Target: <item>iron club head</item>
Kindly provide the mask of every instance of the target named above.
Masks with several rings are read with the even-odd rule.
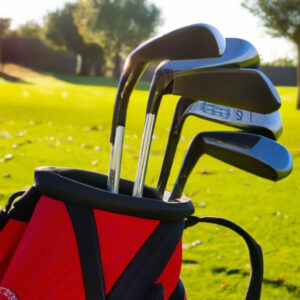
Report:
[[[285,178],[292,172],[292,158],[288,150],[278,143],[268,138],[258,135],[248,133],[234,132],[204,132],[197,135],[193,140],[187,152],[183,162],[170,197],[170,201],[181,196],[189,175],[200,157],[204,154],[206,154],[237,167],[244,170],[261,177],[275,181]]]
[[[162,68],[169,71],[164,71],[161,73],[168,72],[179,73],[182,75],[188,74],[197,70],[201,69],[226,67],[227,68],[256,68],[259,66],[260,60],[259,54],[257,50],[251,43],[246,40],[238,38],[226,38],[226,47],[224,52],[221,57],[211,58],[196,59],[182,60],[174,60],[163,63],[157,68],[156,72],[162,72],[158,70]]]
[[[142,74],[147,64],[151,61],[157,61],[173,59],[189,59],[213,57],[221,56],[225,49],[225,40],[217,29],[207,24],[195,24],[189,26],[183,27],[148,41],[139,46],[130,54],[125,63],[120,79],[115,102],[110,140],[112,145],[108,179],[108,187],[110,191],[117,193],[119,184],[123,142],[124,136],[124,130],[126,119],[127,109],[129,98],[134,87],[139,78]]]
[[[156,117],[163,94],[170,94],[187,97],[194,99],[201,99],[209,101],[212,103],[219,104],[266,114],[277,110],[281,104],[280,98],[275,88],[269,79],[263,73],[258,70],[252,69],[233,69],[227,68],[225,69],[211,69],[199,71],[197,73],[172,77],[171,81],[168,73],[165,77],[158,76],[152,81],[147,108],[147,113],[141,150],[139,158],[133,196],[141,196],[145,178],[147,164]]]
[[[273,84],[263,72],[255,69],[237,69],[224,68],[220,69],[213,69],[198,71],[192,74],[176,76],[171,80],[167,79],[166,81],[162,80],[152,82],[147,109],[147,113],[156,115],[163,95],[170,94],[187,97],[195,99],[202,99],[213,103],[265,114],[270,113],[279,109],[281,105],[281,100]]]
[[[176,107],[174,116],[170,130],[167,145],[157,186],[158,191],[163,194],[166,187],[174,159],[181,132],[185,121],[188,116],[193,116],[215,122],[234,127],[248,131],[248,132],[257,133],[275,140],[277,140],[281,134],[282,130],[282,122],[279,110],[269,114],[261,114],[241,109],[237,109],[227,106],[223,106],[207,102],[182,97],[178,102]]]
[[[147,64],[152,61],[175,60],[180,60],[206,58],[212,58],[221,56],[225,50],[226,44],[225,40],[219,31],[211,25],[203,24],[194,24],[192,25],[183,27],[147,41],[131,52],[126,60],[120,79],[116,97],[113,118],[111,137],[111,142],[114,142],[115,133],[117,126],[125,126],[127,108],[130,95],[136,83],[142,74]]]
[[[147,114],[146,123],[144,131],[144,138],[142,144],[136,177],[136,183],[134,187],[134,195],[141,196],[142,192],[143,184],[147,167],[147,162],[149,154],[152,134],[154,129],[155,117],[158,111],[163,94],[168,93],[168,86],[176,77],[186,75],[193,74],[204,69],[211,69],[219,67],[235,68],[238,67],[257,67],[260,61],[258,53],[254,46],[246,40],[232,38],[228,38],[226,41],[226,49],[223,55],[218,58],[178,61],[171,61],[161,64],[156,70],[152,81],[149,98],[147,109]]]

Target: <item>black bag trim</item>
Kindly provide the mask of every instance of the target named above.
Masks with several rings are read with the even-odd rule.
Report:
[[[178,221],[176,222],[161,222],[154,231],[127,267],[113,287],[107,298],[109,300],[134,300],[149,299],[149,295],[151,295],[151,288],[153,288],[153,283],[157,280],[172,256],[182,236],[184,225],[184,221]]]
[[[120,194],[114,194],[106,190],[107,176],[102,174],[82,170],[50,167],[36,168],[35,175],[36,188],[43,194],[60,201],[81,205],[92,208],[100,209],[112,212],[144,218],[162,220],[166,221],[173,220],[181,220],[189,216],[194,212],[194,208],[192,202],[187,200],[181,201],[177,200],[173,202],[165,202],[161,200],[158,192],[154,188],[145,187],[145,197],[141,198],[130,196],[134,183],[126,180],[121,180],[120,185]]]
[[[164,300],[164,287],[160,284],[155,284],[152,290],[150,300]]]
[[[12,203],[8,204],[8,206],[9,210],[7,212],[9,219],[12,219],[23,222],[28,223],[33,213],[35,207],[37,203],[41,196],[41,194],[35,187],[31,187],[27,192],[21,192],[21,191],[12,195],[13,196],[19,195],[23,194],[23,195],[18,201],[14,202],[13,207],[14,208],[10,208],[10,207]],[[13,198],[15,197],[11,198],[9,199],[15,199]]]
[[[179,279],[178,283],[174,291],[169,300],[184,300],[185,296],[185,289],[183,284],[181,280]]]
[[[92,209],[68,203],[65,203],[70,217],[76,237],[80,260],[85,291],[86,300],[105,300],[105,292],[100,250],[96,224],[93,211]]]
[[[9,219],[7,213],[5,211],[1,210],[0,213],[0,233],[5,226]]]
[[[232,230],[241,236],[245,241],[248,247],[249,252],[250,256],[251,266],[252,271],[251,272],[248,288],[245,299],[248,300],[259,300],[260,298],[263,280],[263,255],[262,250],[259,244],[253,239],[251,235],[246,232],[243,228],[236,224],[226,219],[215,217],[201,217],[191,216],[186,220],[185,227],[186,228],[193,226],[200,222],[204,223],[208,223],[217,224],[228,228]]]
[[[10,195],[10,196],[7,202],[5,207],[5,211],[8,212],[11,208],[14,201],[18,198],[22,196],[27,192],[25,191],[21,190],[23,191],[18,191]]]

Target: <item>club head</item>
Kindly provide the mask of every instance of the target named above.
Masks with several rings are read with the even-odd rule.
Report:
[[[168,61],[160,64],[155,71],[151,85],[149,98],[147,108],[147,113],[156,113],[159,107],[162,96],[169,92],[168,88],[177,77],[186,76],[194,74],[204,70],[220,68],[257,68],[260,61],[259,55],[256,49],[252,44],[245,40],[236,38],[226,38],[226,47],[225,51],[221,57],[205,59],[183,60]]]
[[[281,100],[273,84],[261,71],[253,69],[213,69],[199,72],[199,73],[178,77],[173,80],[168,89],[169,94],[177,95],[197,99],[202,99],[213,103],[251,111],[259,113],[266,114],[273,112],[279,109],[281,105]]]
[[[176,108],[169,134],[167,145],[157,186],[158,191],[163,194],[166,187],[174,159],[183,125],[187,117],[193,116],[226,125],[245,130],[249,132],[259,134],[270,138],[276,140],[279,138],[282,132],[282,122],[279,110],[269,114],[260,114],[245,110],[232,108],[233,107],[223,106],[207,102],[182,97],[178,102]]]
[[[134,191],[136,195],[141,195],[149,153],[149,148],[151,144],[151,136],[154,128],[155,120],[163,95],[168,93],[183,96],[187,93],[193,95],[189,98],[199,99],[200,95],[205,100],[218,104],[226,104],[237,108],[246,109],[256,112],[267,113],[276,110],[280,105],[280,99],[274,87],[267,77],[255,70],[251,73],[246,73],[246,69],[241,69],[244,71],[239,72],[240,69],[222,69],[224,74],[219,75],[221,69],[215,69],[218,64],[215,60],[211,62],[205,60],[208,66],[204,67],[204,64],[199,63],[199,69],[196,64],[190,69],[185,69],[185,65],[181,62],[171,62],[159,66],[155,72],[151,85],[147,106],[147,114],[144,131],[142,145],[139,158]],[[245,41],[240,41],[240,45],[244,45],[249,51],[246,50],[241,46],[236,53],[234,48],[229,49],[226,55],[228,67],[241,64],[243,62],[250,67],[252,62],[256,66],[259,59],[256,49]],[[182,85],[176,83],[183,78],[193,80],[197,74],[205,74],[205,86],[197,87],[196,82],[198,78],[190,85],[194,90],[188,91],[182,87],[186,84],[186,82]],[[234,85],[242,82],[244,83],[241,89]],[[220,59],[219,66],[227,62],[224,60]],[[252,96],[260,96],[259,100]],[[230,74],[227,70],[233,71]],[[224,86],[224,81],[228,84]],[[255,92],[251,91],[255,88]],[[243,97],[241,97],[244,91]]]
[[[124,130],[129,99],[133,89],[136,83],[144,71],[147,64],[151,61],[174,59],[192,59],[210,57],[217,57],[222,55],[225,49],[225,40],[218,30],[209,25],[203,24],[196,24],[189,26],[183,27],[151,40],[141,45],[131,53],[125,63],[120,79],[115,102],[110,140],[112,144],[108,178],[108,187],[110,191],[117,193],[120,179],[120,173],[123,141],[124,137]]]
[[[174,199],[180,197],[182,193],[187,180],[193,168],[200,157],[204,154],[210,155],[215,158],[256,175],[271,180],[276,181],[286,177],[292,172],[292,158],[288,150],[278,143],[268,138],[258,135],[248,133],[236,132],[204,132],[197,135],[193,140],[187,152],[185,157],[175,184],[171,194],[170,199]]]
[[[189,116],[193,116],[216,122],[238,128],[252,133],[256,133],[265,136],[274,140],[277,140],[280,136],[282,132],[282,121],[280,112],[278,110],[268,114],[257,113],[246,110],[233,108],[228,106],[223,106],[203,101],[197,101],[188,107],[187,109],[181,117],[180,122],[181,124]]]
[[[180,28],[155,38],[148,40],[135,49],[129,56],[129,61],[142,61],[147,62],[151,61],[172,60],[176,60],[195,59],[221,56],[224,52],[226,47],[226,43],[224,38],[218,30],[212,26],[207,24],[202,24],[201,23],[187,26]]]
[[[161,64],[156,71],[162,73],[171,72],[181,75],[189,74],[200,69],[227,67],[225,68],[258,68],[260,61],[259,53],[255,47],[251,43],[246,40],[237,38],[226,38],[226,48],[222,56],[214,58],[209,58],[189,60],[178,60],[168,61]],[[162,71],[159,69],[163,69]]]
[[[111,135],[111,143],[114,143],[115,131],[118,126],[125,126],[126,114],[129,98],[136,83],[144,71],[148,63],[152,61],[193,59],[219,57],[224,53],[226,45],[225,39],[217,29],[210,25],[206,24],[193,24],[175,30],[150,40],[142,44],[133,51],[128,57],[125,63],[119,83],[115,104],[113,118],[113,123]]]

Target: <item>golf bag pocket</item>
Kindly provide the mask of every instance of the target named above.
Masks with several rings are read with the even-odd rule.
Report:
[[[185,300],[184,290],[179,278],[182,261],[182,235],[184,228],[184,219],[191,215],[195,209],[190,201],[181,202],[177,201],[166,203],[160,199],[157,190],[145,187],[144,198],[131,197],[133,182],[122,180],[120,184],[120,194],[112,194],[106,190],[107,177],[100,174],[79,170],[48,167],[37,169],[35,173],[35,186],[33,190],[39,194],[29,220],[24,226],[21,238],[0,281],[0,300],[1,298],[1,288],[11,292],[20,300],[76,299],[81,300],[136,300],[144,299],[155,300]]]
[[[7,203],[5,211],[1,210],[0,215],[0,281],[3,276],[18,246],[22,238],[32,214],[34,208],[37,201],[40,196],[39,192],[35,188],[31,188],[26,192],[22,191],[14,193],[9,199]],[[18,196],[22,196],[18,201],[13,204],[13,202]]]

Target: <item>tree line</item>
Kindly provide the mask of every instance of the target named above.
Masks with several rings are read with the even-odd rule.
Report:
[[[159,9],[155,5],[144,0],[78,0],[74,3],[67,3],[61,8],[47,13],[40,24],[34,21],[30,21],[20,26],[14,31],[10,30],[10,19],[0,19],[0,42],[9,35],[30,36],[37,37],[45,42],[55,49],[60,50],[67,50],[73,52],[78,58],[78,63],[77,68],[78,74],[85,75],[95,75],[99,76],[106,75],[109,69],[115,78],[119,77],[123,58],[134,48],[154,34],[157,27],[161,22],[161,14]],[[0,45],[0,60],[1,58],[1,43]]]
[[[78,73],[84,75],[104,75],[110,68],[115,78],[119,76],[122,57],[126,55],[139,44],[154,34],[157,27],[161,22],[161,12],[155,5],[144,0],[77,0],[77,2],[65,4],[63,8],[50,12],[45,16],[42,24],[38,24],[32,21],[21,26],[16,30],[17,34],[35,36],[49,43],[53,48],[73,51],[79,58]],[[298,70],[298,86],[300,86],[300,0],[243,0],[242,5],[261,20],[262,25],[266,27],[271,35],[286,38],[293,42],[296,47],[298,54],[297,66]],[[1,60],[1,45],[5,36],[9,34],[10,19],[0,19],[0,62]],[[298,108],[300,108],[300,88],[298,98]]]

